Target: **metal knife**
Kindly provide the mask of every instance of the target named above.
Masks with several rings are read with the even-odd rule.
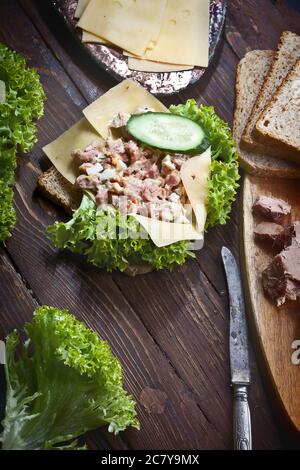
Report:
[[[252,450],[251,422],[250,411],[248,401],[248,387],[250,384],[250,373],[248,347],[247,323],[246,316],[244,299],[241,280],[239,269],[234,256],[228,248],[223,247],[221,252],[226,275],[229,295],[230,313],[230,342],[229,340],[230,352],[231,382],[233,387],[234,401],[234,409],[233,421],[234,419],[233,433],[234,449],[239,450]]]
[[[5,414],[5,403],[6,387],[5,372],[4,368],[5,360],[5,345],[4,341],[0,340],[0,424]]]

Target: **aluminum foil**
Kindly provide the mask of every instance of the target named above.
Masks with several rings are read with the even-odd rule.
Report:
[[[81,30],[75,26],[77,21],[74,17],[77,4],[77,0],[50,0],[50,2],[69,28],[82,48],[86,51],[99,66],[119,81],[121,81],[126,78],[131,78],[138,82],[153,94],[160,95],[170,95],[178,92],[186,88],[187,86],[196,82],[202,77],[206,70],[205,68],[196,67],[192,70],[160,73],[133,71],[128,68],[128,61],[127,57],[123,55],[121,51],[114,48],[99,44],[87,43],[81,43]],[[226,8],[227,0],[211,0],[210,5],[209,53],[209,60],[211,61],[221,37],[225,21]]]

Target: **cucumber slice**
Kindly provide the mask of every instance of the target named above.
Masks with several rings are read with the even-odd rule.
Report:
[[[209,147],[210,143],[201,126],[190,119],[169,113],[149,112],[141,114],[134,115],[128,120],[126,128],[128,133],[137,140],[146,145],[152,147],[170,152],[194,154],[201,153]]]

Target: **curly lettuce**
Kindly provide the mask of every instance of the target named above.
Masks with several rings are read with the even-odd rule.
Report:
[[[16,165],[16,154],[17,150],[24,152],[30,151],[37,140],[36,135],[36,126],[34,121],[42,116],[44,107],[45,94],[36,71],[26,66],[25,59],[20,55],[14,51],[10,50],[5,44],[0,43],[0,81],[4,83],[4,95],[0,102],[0,243],[5,242],[10,235],[16,221],[16,215],[12,204],[13,200],[14,177]]]
[[[98,267],[105,267],[108,271],[117,270],[123,271],[131,264],[148,264],[159,270],[164,268],[171,269],[176,265],[182,265],[188,257],[195,257],[194,253],[188,249],[190,241],[181,241],[165,247],[157,247],[147,235],[134,217],[121,215],[119,211],[110,210],[106,208],[99,211],[93,198],[85,193],[79,208],[74,212],[73,217],[68,223],[56,222],[47,229],[53,243],[56,247],[84,255],[88,262]]]
[[[198,105],[194,99],[190,99],[184,104],[170,107],[170,111],[175,114],[189,118],[201,125],[205,132],[211,144],[212,157],[211,172],[208,189],[206,229],[218,224],[226,224],[231,210],[231,206],[235,198],[236,192],[239,186],[238,182],[239,178],[238,165],[238,154],[231,132],[230,127],[216,115],[214,108],[210,106]]]
[[[48,228],[51,239],[56,247],[84,255],[88,261],[96,266],[105,268],[109,271],[116,269],[123,271],[131,264],[147,264],[157,269],[171,269],[175,266],[184,264],[187,259],[196,255],[189,249],[190,241],[182,241],[163,247],[158,248],[149,238],[136,238],[135,234],[140,232],[142,228],[134,218],[121,216],[119,211],[112,213],[106,209],[97,212],[96,204],[92,199],[85,195],[79,208],[74,214],[72,219],[68,223],[58,222]],[[217,224],[225,224],[229,216],[238,186],[238,154],[228,125],[215,114],[214,107],[198,106],[195,100],[188,100],[186,104],[177,106],[171,106],[170,111],[175,114],[185,116],[201,124],[211,144],[212,156],[211,174],[208,187],[206,230]],[[107,228],[108,223],[111,227],[115,221],[116,228],[116,236],[112,237]],[[128,230],[130,236],[124,239],[120,235],[124,230]],[[101,224],[106,230],[98,231]]]
[[[31,323],[25,323],[26,340],[20,344],[20,337],[15,329],[6,339],[6,363],[5,367],[7,387],[6,411],[1,439],[3,450],[73,449],[77,447],[76,438],[88,431],[108,424],[109,431],[115,434],[131,426],[139,429],[139,423],[136,416],[135,401],[123,388],[123,377],[121,364],[111,353],[109,345],[66,310],[60,310],[53,307],[45,306],[36,309]]]

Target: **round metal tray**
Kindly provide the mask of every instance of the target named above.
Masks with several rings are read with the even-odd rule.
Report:
[[[77,0],[50,0],[51,3],[82,47],[100,67],[109,73],[115,78],[120,81],[126,78],[131,78],[137,81],[153,94],[162,95],[168,95],[176,93],[186,88],[187,86],[196,82],[203,76],[206,70],[205,68],[196,67],[192,70],[160,73],[133,71],[128,69],[127,57],[123,55],[121,51],[115,48],[99,44],[87,43],[85,44],[81,43],[81,33],[79,28],[76,28],[76,19],[74,19],[74,14],[77,4]],[[225,21],[226,9],[227,0],[211,0],[210,5],[209,51],[209,61],[211,62],[216,50],[217,45],[220,41]]]

